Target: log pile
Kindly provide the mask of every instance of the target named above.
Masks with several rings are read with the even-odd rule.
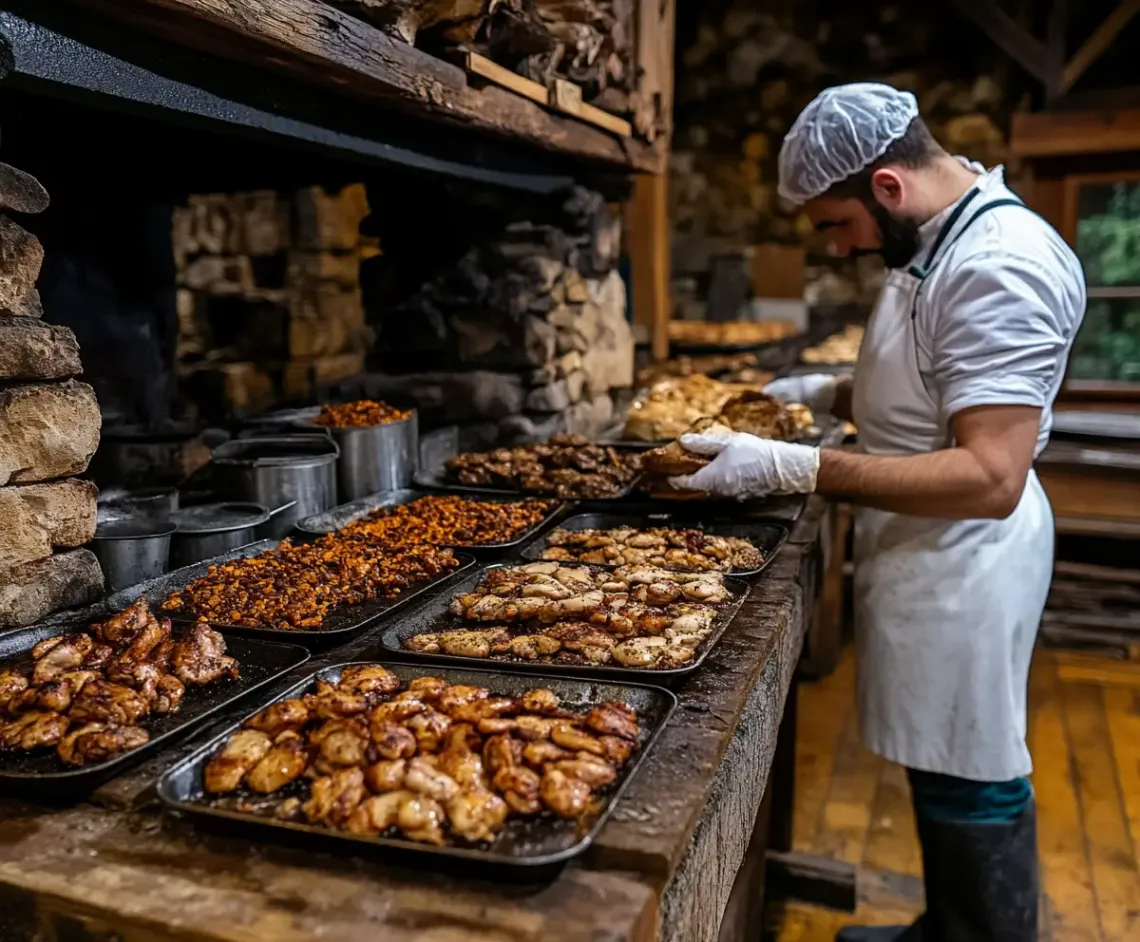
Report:
[[[358,183],[333,194],[315,186],[284,195],[273,191],[191,196],[173,215],[173,239],[178,280],[179,371],[205,419],[241,417],[281,403],[310,402],[323,387],[359,373],[372,338],[364,319],[359,280],[360,259],[379,250],[360,234],[360,222],[370,213],[364,187]]]
[[[0,215],[0,521],[0,630],[30,624],[59,609],[90,603],[102,592],[103,576],[97,560],[89,550],[80,548],[94,537],[97,488],[72,476],[84,473],[99,441],[101,418],[93,388],[74,379],[81,371],[78,346],[71,329],[45,323],[36,284],[44,253],[37,238],[5,215]],[[35,178],[15,168],[0,163],[0,212],[39,213],[48,207],[49,196]]]
[[[428,277],[406,297],[395,301],[374,290],[366,293],[369,316],[377,331],[375,362],[383,371],[367,373],[364,391],[371,397],[414,401],[425,422],[458,424],[464,450],[546,438],[561,431],[595,436],[614,421],[616,402],[634,383],[634,340],[626,315],[625,285],[616,269],[620,247],[620,221],[599,194],[578,187],[548,212],[533,198],[497,196],[498,206],[483,205],[467,224],[454,224],[456,241],[469,246]],[[371,267],[401,266],[400,252],[417,255],[414,245],[399,247],[392,241],[393,258],[376,258]],[[381,272],[369,273],[365,266],[365,284],[385,280]]]
[[[617,115],[636,112],[634,93],[636,70],[634,59],[634,0],[328,0],[331,4],[365,20],[402,40],[437,52],[456,47],[468,49],[547,87],[558,77],[581,86],[583,99]]]

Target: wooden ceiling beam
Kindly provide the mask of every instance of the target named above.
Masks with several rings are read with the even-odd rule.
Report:
[[[999,48],[1028,72],[1048,87],[1056,80],[1050,65],[1049,51],[1044,43],[1033,36],[1030,32],[997,6],[995,0],[954,0],[955,7],[963,14],[975,22]]]
[[[1087,70],[1109,47],[1128,23],[1140,12],[1140,0],[1122,0],[1066,64],[1061,73],[1058,90],[1062,94],[1068,91]]]

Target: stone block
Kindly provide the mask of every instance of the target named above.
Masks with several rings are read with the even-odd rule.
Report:
[[[584,303],[588,298],[588,294],[586,281],[581,274],[574,270],[568,270],[563,280],[566,301],[572,303]]]
[[[568,305],[560,305],[547,315],[547,322],[558,330],[568,330],[573,328],[577,321],[579,314],[578,308]]]
[[[533,290],[543,294],[550,294],[564,272],[564,267],[561,262],[545,256],[535,255],[520,259],[516,268],[531,278]]]
[[[528,362],[537,367],[541,367],[553,360],[558,349],[558,338],[556,329],[549,321],[535,316],[528,316],[526,320],[525,341],[525,349]]]
[[[0,519],[4,522],[0,529],[0,570],[51,556],[54,549],[76,548],[90,541],[95,534],[98,490],[91,482],[68,479],[57,482],[0,488]]]
[[[34,176],[4,163],[0,163],[0,210],[34,214],[42,212],[48,207],[50,200],[46,190]]]
[[[314,283],[327,281],[351,288],[358,285],[360,274],[360,256],[356,251],[348,252],[317,252],[293,251],[288,254],[286,273],[286,284],[293,286],[307,286]]]
[[[571,402],[566,380],[559,380],[546,386],[541,386],[531,390],[526,399],[526,410],[531,412],[544,413],[560,412],[568,408]]]
[[[583,397],[586,380],[586,375],[584,371],[579,369],[567,375],[564,380],[570,401],[577,402]]]
[[[371,344],[373,334],[366,324],[360,290],[346,290],[333,283],[322,283],[296,295],[291,302],[288,331],[288,350],[290,358],[317,357],[350,352],[364,352]]]
[[[0,571],[0,629],[10,629],[30,625],[59,610],[91,604],[103,594],[104,579],[98,560],[90,550],[78,549]]]
[[[557,362],[557,368],[560,375],[565,376],[569,375],[581,369],[582,363],[582,354],[576,351],[572,351],[559,358]]]
[[[294,200],[296,216],[296,246],[308,250],[350,250],[358,245],[360,238],[359,225],[370,213],[365,187],[361,184],[354,184],[335,194],[330,194],[320,187],[311,187],[298,191]]]
[[[248,361],[231,363],[208,363],[199,365],[187,379],[187,386],[210,419],[219,421],[229,417],[246,417],[269,408],[277,402],[273,379],[261,365]]]
[[[30,483],[81,473],[85,470],[98,445],[101,427],[101,416],[93,388],[83,383],[70,380],[64,383],[23,385],[0,389],[0,485]]]
[[[35,283],[39,275],[43,259],[43,249],[36,237],[6,217],[0,215],[0,314],[38,317],[42,315],[42,307]]]
[[[382,374],[369,374],[364,382],[367,395],[373,398],[388,398],[404,399],[414,402],[424,417],[459,422],[481,419],[497,420],[522,411],[527,396],[522,376],[485,371],[469,371],[452,373]]]
[[[71,329],[63,326],[48,324],[39,319],[0,316],[0,381],[52,379],[62,379],[82,373],[78,343]]]

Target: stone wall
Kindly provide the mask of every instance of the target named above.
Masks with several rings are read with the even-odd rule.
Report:
[[[675,130],[670,180],[678,316],[703,317],[701,278],[714,254],[736,252],[764,242],[806,242],[808,250],[807,299],[813,303],[872,301],[881,283],[882,266],[870,259],[857,265],[829,259],[803,219],[778,201],[776,163],[780,142],[801,109],[823,88],[851,81],[882,81],[914,92],[933,134],[950,150],[993,166],[1003,162],[1016,183],[1019,168],[1007,153],[1009,119],[1026,87],[1020,73],[1008,66],[992,43],[949,5],[916,6],[895,2],[844,4],[823,0],[789,3],[782,0],[716,0],[702,5],[678,25]]]
[[[44,323],[36,284],[44,254],[37,239],[6,216],[0,215],[0,521],[0,630],[30,624],[59,609],[93,602],[102,591],[103,577],[97,560],[89,550],[80,548],[94,537],[97,488],[71,476],[84,473],[99,441],[101,417],[92,387],[73,379],[81,370],[78,347],[71,329]],[[0,163],[0,211],[37,214],[48,207],[48,194],[32,176]]]
[[[633,384],[634,339],[626,316],[626,286],[616,270],[620,248],[620,219],[598,193],[578,188],[555,199],[488,193],[475,198],[479,205],[435,223],[441,241],[459,247],[405,296],[394,301],[381,290],[366,293],[366,307],[377,338],[372,368],[365,378],[364,392],[371,396],[415,403],[425,425],[459,424],[462,449],[539,439],[564,430],[593,437],[613,422],[615,404]],[[365,265],[364,281],[386,282],[401,260],[385,256]],[[401,252],[445,253],[443,245],[423,246],[412,240]]]
[[[173,243],[178,279],[178,371],[184,391],[198,417],[211,422],[242,418],[283,403],[302,404],[315,400],[322,389],[360,373],[372,338],[365,322],[359,278],[360,260],[380,249],[360,233],[360,223],[370,213],[364,185],[354,184],[332,192],[316,186],[289,192],[264,191],[195,195],[173,213]]]

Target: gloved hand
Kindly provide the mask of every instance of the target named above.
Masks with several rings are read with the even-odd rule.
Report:
[[[842,377],[826,374],[803,374],[776,379],[764,386],[764,392],[783,402],[797,402],[805,405],[814,413],[830,413],[835,403],[837,389]]]
[[[716,456],[712,462],[694,474],[670,478],[670,482],[675,488],[709,492],[714,496],[742,499],[761,497],[773,494],[810,493],[815,490],[820,461],[819,448],[761,438],[747,433],[713,432],[698,434],[683,434],[679,441],[686,450],[699,454]]]

